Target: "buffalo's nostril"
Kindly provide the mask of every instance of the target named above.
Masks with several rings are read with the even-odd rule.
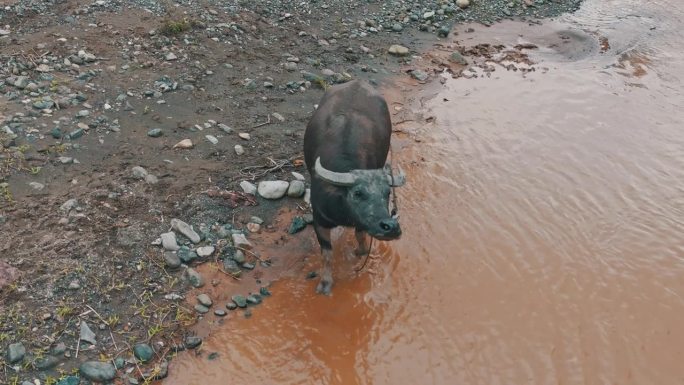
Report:
[[[383,222],[380,226],[381,226],[381,228],[385,231],[389,231],[391,227],[390,226],[389,224]]]

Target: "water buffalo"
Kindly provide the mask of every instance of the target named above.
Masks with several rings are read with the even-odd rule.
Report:
[[[391,216],[388,209],[391,188],[403,185],[405,179],[402,171],[395,176],[386,162],[390,145],[390,139],[392,130],[389,111],[385,99],[367,83],[357,80],[329,88],[322,98],[317,109],[307,126],[304,138],[304,152],[306,165],[311,177],[311,202],[314,220],[314,227],[321,249],[323,264],[320,282],[317,287],[317,293],[330,294],[333,282],[331,263],[332,256],[331,229],[338,226],[354,227],[357,241],[356,255],[368,253],[367,234],[377,239],[388,240],[398,239],[401,235],[401,229],[397,219]]]

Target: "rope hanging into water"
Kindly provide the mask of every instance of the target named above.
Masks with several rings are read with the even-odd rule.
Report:
[[[393,157],[391,153],[391,147],[390,149],[390,176],[392,181],[391,185],[391,189],[392,199],[391,201],[392,205],[391,216],[396,219],[398,218],[398,214],[397,197],[394,184],[393,169]],[[370,242],[367,254],[365,259],[361,267],[355,270],[357,273],[364,269],[369,259],[374,239],[373,237],[370,237]]]
[[[369,259],[369,258],[372,248],[374,238],[372,237],[370,237],[370,242],[367,254],[362,266],[355,270],[357,273],[364,269]]]

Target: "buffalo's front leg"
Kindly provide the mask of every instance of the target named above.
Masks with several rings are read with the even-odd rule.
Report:
[[[357,247],[354,252],[356,256],[364,256],[368,254],[369,250],[367,240],[367,233],[364,231],[355,228],[355,235],[357,243]]]
[[[330,295],[333,283],[332,272],[332,255],[331,232],[331,228],[325,228],[318,224],[315,224],[314,227],[321,249],[323,264],[321,274],[321,278],[316,290],[320,294]]]

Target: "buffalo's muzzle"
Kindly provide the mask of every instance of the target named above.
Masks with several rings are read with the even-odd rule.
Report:
[[[379,230],[376,238],[383,240],[391,240],[399,238],[401,235],[401,228],[397,219],[393,218],[388,218],[380,221],[378,227]]]

